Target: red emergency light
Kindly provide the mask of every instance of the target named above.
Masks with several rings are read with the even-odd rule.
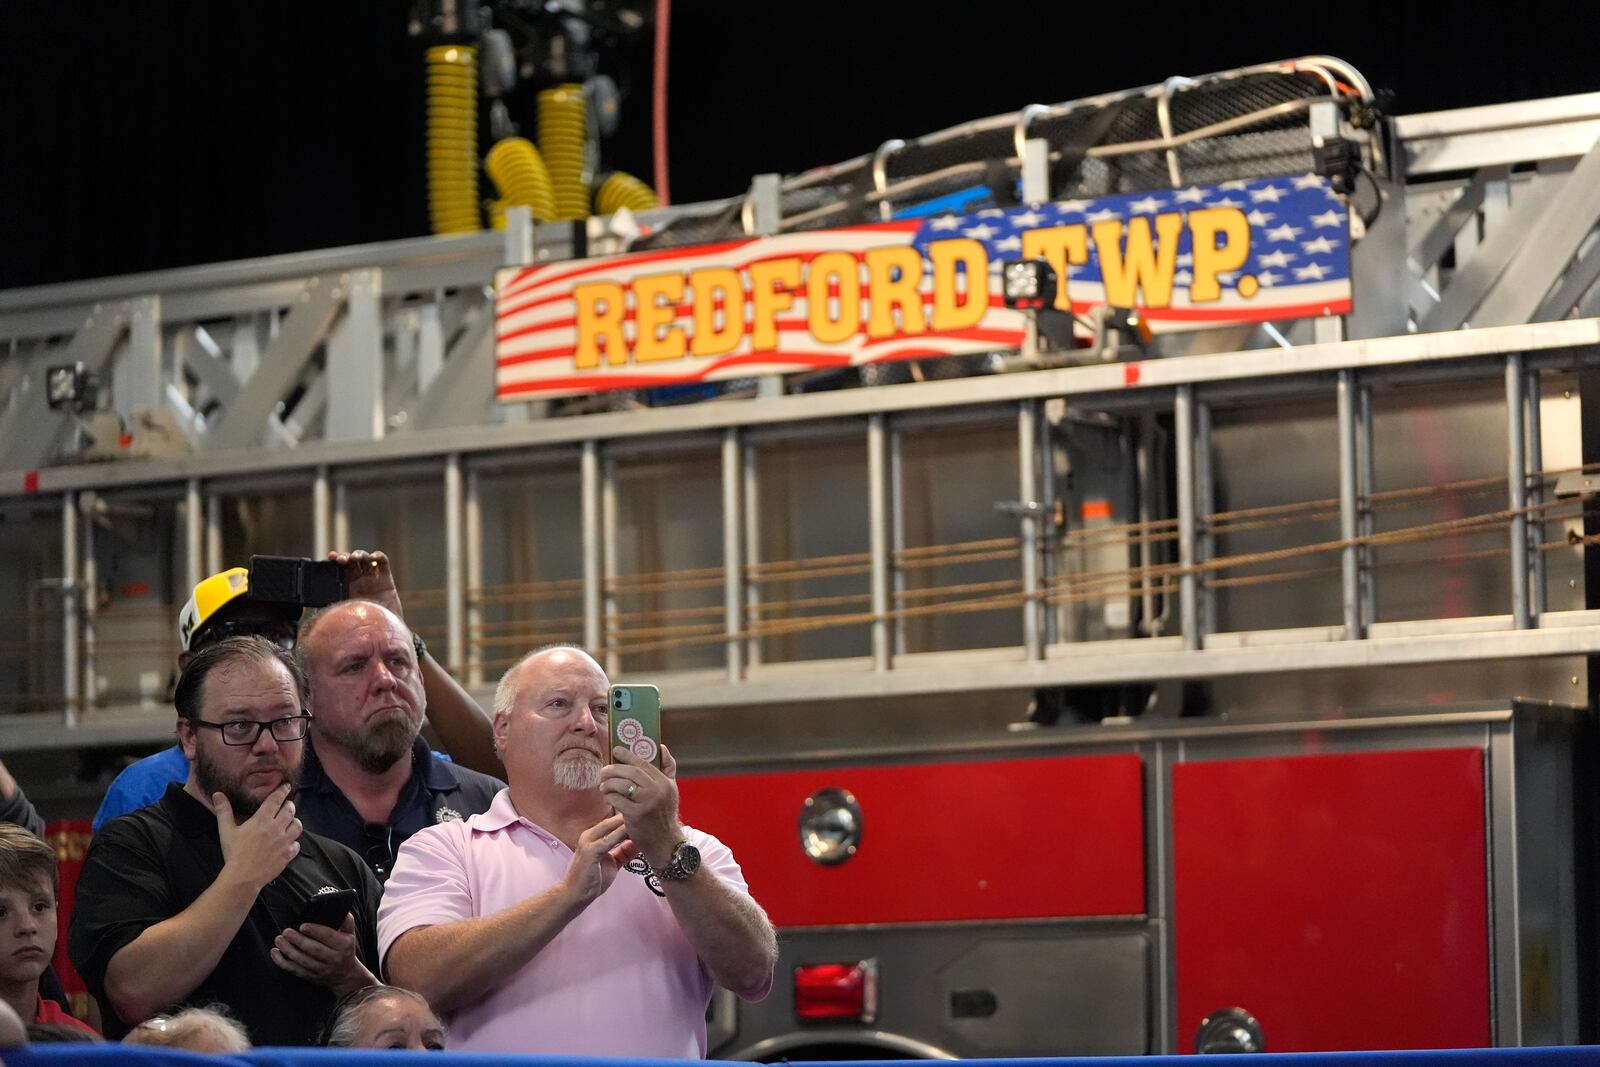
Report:
[[[796,1019],[807,1022],[851,1022],[869,1024],[875,1021],[878,999],[877,964],[874,959],[851,963],[823,963],[798,966],[794,972],[794,1002]]]

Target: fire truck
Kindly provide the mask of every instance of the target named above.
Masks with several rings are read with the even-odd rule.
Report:
[[[1595,1041],[1595,679],[1600,405],[1600,94],[1395,117],[1348,63],[1313,55],[979,119],[797,175],[758,175],[742,197],[663,208],[612,198],[599,213],[558,218],[542,183],[505,181],[487,215],[453,183],[432,237],[0,293],[0,595],[14,605],[1,670],[0,748],[35,798],[86,799],[92,785],[62,785],[101,757],[166,743],[177,609],[196,580],[256,553],[320,557],[333,548],[382,547],[393,557],[408,621],[481,698],[522,650],[561,639],[593,648],[613,679],[659,685],[687,821],[726,840],[781,933],[778,983],[762,1004],[718,994],[707,1016],[713,1055],[750,1060],[1071,1055],[1535,1045]],[[443,94],[472,56],[430,54]]]

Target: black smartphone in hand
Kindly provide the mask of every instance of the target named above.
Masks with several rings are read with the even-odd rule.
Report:
[[[351,912],[356,901],[356,890],[346,888],[317,894],[308,899],[301,912],[296,928],[307,923],[313,923],[337,930]]]
[[[345,600],[348,594],[345,568],[336,562],[312,560],[308,558],[253,555],[249,558],[248,595],[252,600],[314,609]]]

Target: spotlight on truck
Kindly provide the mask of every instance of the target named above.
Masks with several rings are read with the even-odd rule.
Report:
[[[1002,297],[1007,307],[1023,310],[1035,310],[1051,306],[1055,298],[1057,290],[1057,275],[1045,259],[1003,260],[1000,265],[1002,284]]]
[[[50,409],[81,413],[93,409],[96,405],[97,381],[84,363],[52,365],[46,371],[46,400]]]

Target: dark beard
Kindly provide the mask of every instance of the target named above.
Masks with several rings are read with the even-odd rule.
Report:
[[[245,793],[239,778],[228,778],[210,758],[204,748],[199,747],[193,763],[197,785],[208,802],[213,794],[221,793],[229,800],[236,823],[243,823],[255,815],[260,808],[262,801]],[[298,783],[298,768],[287,768],[288,779],[293,785]]]
[[[402,758],[409,755],[418,732],[410,723],[398,718],[389,718],[352,738],[337,738],[338,743],[345,748],[363,770],[370,774],[378,774],[389,770]]]

